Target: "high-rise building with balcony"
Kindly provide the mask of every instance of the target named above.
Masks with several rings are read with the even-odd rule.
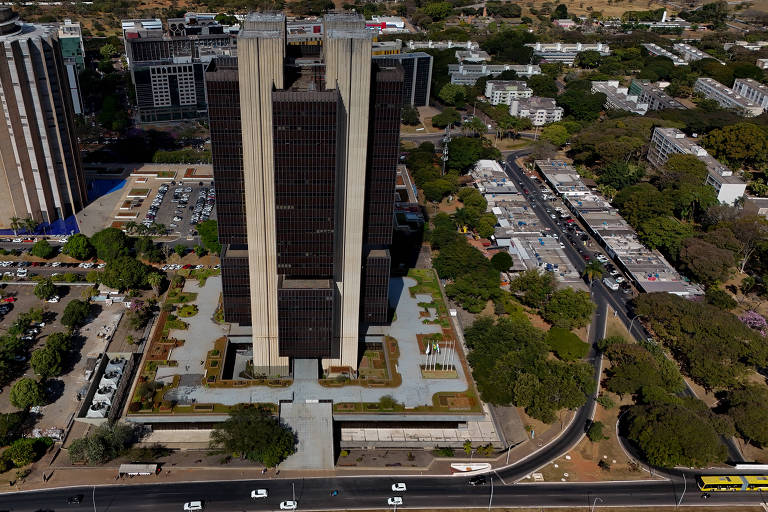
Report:
[[[25,218],[29,217],[47,226],[49,232],[68,232],[77,229],[74,214],[83,208],[86,198],[86,190],[74,128],[72,96],[56,27],[21,22],[17,14],[7,7],[0,7],[0,108],[5,121],[0,123],[0,228],[9,229],[12,217]]]
[[[400,115],[403,99],[403,69],[371,59],[371,36],[361,15],[349,14],[325,15],[322,45],[286,45],[286,23],[284,14],[251,14],[245,19],[238,40],[238,57],[214,59],[206,74],[213,164],[217,190],[219,234],[222,245],[223,313],[227,321],[252,326],[254,371],[268,375],[288,375],[293,359],[321,359],[324,367],[358,369],[358,346],[367,326],[388,322],[388,291]]]

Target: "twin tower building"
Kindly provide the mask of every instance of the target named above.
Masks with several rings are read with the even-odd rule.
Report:
[[[216,58],[206,71],[206,80],[222,261],[224,320],[252,328],[254,371],[270,376],[289,375],[293,359],[320,359],[326,371],[356,371],[358,364],[358,347],[368,327],[389,321],[388,297],[396,169],[399,151],[399,131],[403,92],[403,69],[383,61],[372,61],[371,36],[361,15],[346,13],[325,15],[323,44],[287,44],[285,15],[278,13],[251,13],[243,24],[237,43],[238,57]]]

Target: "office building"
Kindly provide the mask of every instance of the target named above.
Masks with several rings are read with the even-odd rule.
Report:
[[[168,19],[168,32],[163,29],[162,22],[158,19],[122,20],[122,28],[127,58],[135,91],[138,120],[142,122],[157,122],[204,118],[207,112],[204,71],[211,59],[217,56],[235,55],[235,38],[230,29],[207,17],[199,19],[193,12],[184,17]]]
[[[735,46],[736,46],[752,51],[758,51],[767,46],[768,46],[768,41],[757,41],[753,42],[743,41],[737,41],[733,42],[725,43],[724,42],[723,47],[726,51]]]
[[[511,101],[509,113],[512,117],[529,118],[534,126],[540,126],[562,120],[564,112],[563,108],[556,105],[555,99],[543,97],[531,97],[526,99],[516,99]]]
[[[490,76],[496,77],[505,71],[514,71],[518,76],[528,78],[531,76],[541,74],[541,68],[537,65],[525,65],[503,64],[495,65],[483,63],[485,64],[448,64],[448,71],[451,77],[451,83],[459,85],[474,85],[479,78]]]
[[[685,43],[675,43],[673,46],[673,50],[682,58],[687,62],[692,62],[703,59],[708,58],[715,59],[712,56],[695,47]]]
[[[591,90],[592,93],[602,93],[606,95],[606,99],[604,105],[605,109],[623,110],[641,115],[645,115],[649,108],[648,104],[640,101],[637,95],[630,94],[627,87],[620,87],[619,81],[614,80],[608,81],[592,81]]]
[[[408,104],[416,107],[421,106],[427,106],[429,102],[431,83],[433,59],[431,55],[423,52],[415,52],[390,55],[373,55],[374,62],[380,65],[393,66],[399,65],[403,68],[404,78],[403,105]],[[374,50],[376,43],[374,43]]]
[[[4,121],[0,125],[0,227],[9,230],[11,217],[28,218],[51,226],[50,232],[68,233],[78,228],[73,215],[83,208],[86,198],[86,189],[73,122],[74,114],[69,82],[56,27],[24,23],[20,21],[17,14],[8,7],[0,7],[0,98]]]
[[[83,106],[79,83],[79,73],[85,69],[84,56],[84,48],[80,23],[73,22],[69,19],[65,19],[63,24],[57,24],[59,41],[69,84],[70,94],[75,115],[76,114],[83,114]]]
[[[738,78],[734,80],[733,89],[735,93],[760,106],[765,110],[768,110],[768,86],[767,86],[749,78]]]
[[[706,165],[708,173],[706,183],[716,189],[718,202],[733,204],[736,200],[744,195],[746,190],[746,184],[740,177],[734,176],[732,171],[712,156],[702,147],[698,145],[696,140],[688,137],[678,129],[656,127],[653,133],[647,157],[648,161],[656,167],[662,167],[667,161],[671,154],[689,154],[695,156]]]
[[[434,41],[430,40],[426,41],[420,41],[408,40],[407,45],[409,50],[430,49],[437,49],[439,50],[457,48],[461,49],[474,50],[479,49],[479,43],[471,41],[467,41],[463,42],[459,41]]]
[[[486,52],[482,50],[457,50],[455,53],[455,57],[459,63],[476,63],[489,62],[491,59],[490,55]]]
[[[648,53],[651,55],[669,58],[673,63],[674,66],[678,66],[687,65],[688,63],[686,60],[673,53],[658,45],[654,43],[645,43],[641,45],[648,51]]]
[[[687,107],[669,95],[660,87],[651,83],[646,80],[632,79],[628,89],[628,93],[637,97],[639,103],[648,104],[648,110],[679,109],[685,109]]]
[[[544,43],[539,42],[526,44],[526,46],[533,49],[533,54],[545,62],[561,62],[566,65],[573,66],[575,59],[579,53],[587,51],[596,51],[602,56],[606,56],[610,55],[610,49],[609,45],[602,43],[586,44],[588,43],[565,43],[561,42],[553,43]]]
[[[717,101],[723,108],[736,110],[742,115],[749,117],[760,115],[763,111],[763,107],[739,94],[732,89],[711,78],[705,77],[701,77],[696,80],[694,87],[694,91],[700,93],[705,97]]]
[[[402,40],[396,40],[394,41],[374,41],[372,44],[372,55],[376,56],[383,55],[394,55],[402,53]]]
[[[325,368],[357,370],[359,338],[368,325],[388,322],[388,291],[396,172],[399,150],[399,128],[403,89],[403,70],[371,59],[371,33],[366,29],[363,17],[355,14],[329,14],[324,17],[324,39],[320,53],[315,46],[286,46],[285,15],[251,13],[244,22],[238,40],[238,58],[215,59],[206,73],[214,173],[217,186],[219,236],[223,245],[222,260],[223,301],[225,320],[251,326],[255,371],[269,375],[287,375],[294,358],[321,359]]]
[[[532,96],[533,92],[524,81],[508,81],[490,80],[486,82],[485,95],[489,100],[492,105],[505,104],[510,105],[512,100],[516,99],[529,98]]]

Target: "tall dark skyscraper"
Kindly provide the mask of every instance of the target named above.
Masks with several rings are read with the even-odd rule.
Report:
[[[361,16],[353,14],[329,14],[324,17],[323,45],[286,45],[286,24],[284,14],[251,14],[244,23],[238,39],[238,58],[215,59],[206,73],[213,161],[217,192],[220,238],[224,248],[222,256],[223,300],[226,321],[252,326],[255,370],[270,375],[287,375],[292,358],[320,358],[325,366],[357,368],[359,341],[367,326],[388,321],[388,291],[395,183],[404,74],[398,65],[387,62],[371,63],[371,37]]]

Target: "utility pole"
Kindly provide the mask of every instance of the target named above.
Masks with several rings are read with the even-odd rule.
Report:
[[[93,511],[96,512],[95,496],[95,492],[96,486],[94,485],[92,489],[92,497]]]
[[[446,133],[443,139],[442,171],[443,177],[446,173],[446,166],[448,158],[448,145],[451,140],[451,132],[452,124],[449,124],[446,128]]]
[[[684,473],[683,472],[684,487],[683,492],[680,497],[679,501],[677,502],[676,509],[680,506],[682,502],[687,489],[687,481]]]

